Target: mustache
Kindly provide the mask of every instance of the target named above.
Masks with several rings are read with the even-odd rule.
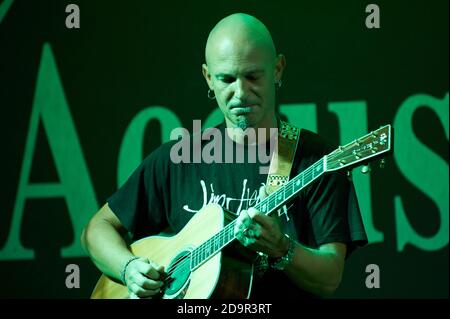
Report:
[[[229,109],[236,108],[241,108],[250,106],[255,104],[257,104],[250,101],[233,101],[229,103],[228,106]]]

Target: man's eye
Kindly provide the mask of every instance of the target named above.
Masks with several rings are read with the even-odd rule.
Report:
[[[247,76],[247,79],[250,81],[255,81],[259,80],[259,76],[251,75]]]
[[[234,82],[235,80],[234,78],[230,77],[223,77],[225,78],[221,78],[220,80],[225,83],[229,84]]]

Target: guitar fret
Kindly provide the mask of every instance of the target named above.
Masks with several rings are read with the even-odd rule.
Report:
[[[225,241],[226,243],[225,236],[225,231],[223,230],[221,234],[221,245],[224,245]]]
[[[230,241],[234,236],[234,229],[233,227],[229,227],[227,241]]]
[[[202,261],[205,260],[205,243],[203,243],[202,246],[201,255],[201,259]]]
[[[196,248],[195,251],[195,260],[194,265],[196,266],[200,263],[199,248],[200,246]]]

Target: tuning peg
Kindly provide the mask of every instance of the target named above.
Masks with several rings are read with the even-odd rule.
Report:
[[[386,161],[383,157],[383,159],[381,159],[379,166],[380,168],[384,168],[386,163]]]
[[[368,165],[363,165],[361,169],[361,173],[365,174],[370,173],[371,169],[370,164],[366,164]]]

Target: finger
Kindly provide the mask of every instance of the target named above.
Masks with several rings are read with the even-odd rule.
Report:
[[[163,285],[163,282],[161,281],[157,281],[150,279],[147,277],[143,275],[138,273],[135,277],[134,283],[135,283],[139,286],[147,290],[157,290],[159,291]]]
[[[147,263],[149,264],[141,263],[137,265],[136,266],[137,270],[144,275],[149,278],[155,280],[159,279],[161,275],[159,271],[157,270],[160,266],[152,262]]]
[[[255,214],[253,217],[253,221],[258,224],[259,224],[264,228],[269,229],[273,229],[271,228],[275,227],[276,220],[272,217],[259,213],[261,214]]]
[[[248,213],[249,217],[253,220],[256,215],[265,215],[263,214],[259,211],[257,210],[253,207],[251,207],[250,209],[249,207]]]
[[[249,237],[245,236],[243,238],[242,244],[246,247],[248,247],[256,243],[257,239],[253,237]]]
[[[260,238],[262,233],[262,229],[261,225],[257,224],[258,223],[253,223],[250,227],[249,236],[247,237],[254,237],[252,238],[258,239]]]
[[[165,273],[164,266],[160,266],[156,265],[154,267],[156,270],[157,271],[161,274],[164,274]]]
[[[243,236],[242,232],[239,232],[235,233],[235,236],[238,241],[245,246],[244,244],[246,239],[244,235]]]
[[[130,296],[134,298],[134,297],[138,297],[137,298],[150,296],[150,292],[140,287],[135,283],[134,282],[130,282],[128,285],[128,289],[130,293]]]
[[[139,297],[135,294],[133,292],[129,292],[129,299],[139,299]]]
[[[135,294],[131,292],[130,291],[128,298],[129,299],[152,299],[152,297],[143,297],[141,298],[139,297]]]
[[[137,283],[131,282],[128,287],[131,293],[135,294],[138,298],[144,298],[153,296],[159,293],[160,289],[154,290],[148,290],[143,288],[136,284]]]
[[[242,233],[249,227],[252,222],[249,216],[248,215],[246,210],[241,211],[241,212],[236,220],[234,227],[234,233],[236,237],[240,231]],[[242,234],[245,235],[245,234],[246,233]]]
[[[237,230],[237,232],[235,228],[235,236],[241,244],[247,247],[255,243],[256,242],[256,238],[252,237],[250,237],[250,235],[253,231],[253,230],[248,228],[245,230],[248,230],[247,234],[243,234],[245,233],[241,230]]]
[[[240,223],[245,226],[243,227],[248,227],[252,222],[251,217],[249,215],[247,210],[242,210],[237,219],[237,222],[241,222]]]
[[[246,228],[247,228],[245,224],[243,223],[241,215],[240,214],[236,220],[234,227],[234,232],[235,236],[238,236],[239,233],[241,233],[241,235]]]
[[[243,236],[243,234],[244,228],[243,228],[241,223],[237,222],[236,222],[234,226],[234,235],[239,241],[239,238]]]

